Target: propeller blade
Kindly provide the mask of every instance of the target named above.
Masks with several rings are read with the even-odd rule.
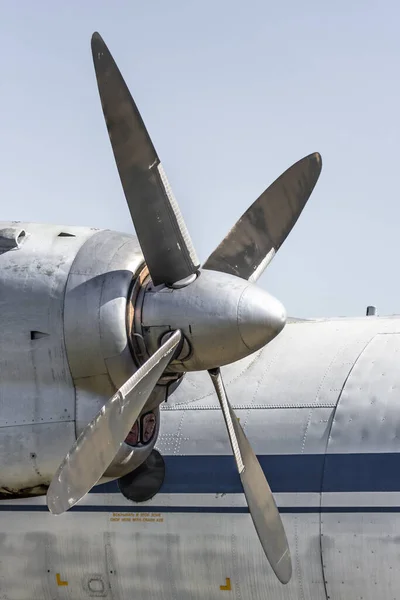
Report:
[[[47,494],[47,502],[49,510],[54,514],[61,514],[78,502],[98,481],[111,463],[140,413],[157,382],[173,357],[176,349],[181,339],[181,332],[178,330],[138,369],[131,378],[126,381],[112,398],[106,403],[95,417],[85,428],[59,467],[49,487]]]
[[[242,216],[224,239],[203,265],[204,269],[219,271],[231,274],[253,282],[257,280],[271,261],[297,221],[315,186],[322,168],[322,160],[320,154],[314,153],[297,162],[288,169],[276,180],[263,193]]]
[[[221,406],[229,437],[235,459],[252,519],[263,549],[270,564],[278,579],[285,584],[290,580],[292,572],[291,558],[287,540],[283,525],[271,491],[262,469],[227,398],[220,370],[217,368],[209,371],[213,383]]]
[[[164,284],[171,285],[192,276],[199,268],[199,262],[181,213],[172,192],[156,151],[135,103],[117,66],[105,43],[98,33],[92,35],[92,52],[98,87],[105,119],[120,178],[139,242],[154,285]]]

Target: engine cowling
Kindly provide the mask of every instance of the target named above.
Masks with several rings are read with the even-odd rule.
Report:
[[[1,368],[0,455],[2,470],[0,497],[8,497],[44,494],[56,468],[83,428],[116,390],[137,368],[131,342],[133,301],[143,279],[143,257],[136,238],[130,235],[87,228],[7,222],[0,224],[0,277],[1,293],[0,330]],[[159,426],[159,405],[166,397],[171,378],[167,378],[156,387],[139,419],[137,439],[130,435],[105,474],[106,478],[117,478],[137,468],[148,456],[156,443]]]
[[[76,432],[77,436],[107,400],[139,367],[132,351],[133,325],[131,318],[135,298],[143,282],[143,257],[136,237],[109,231],[102,231],[91,237],[77,254],[70,270],[66,287],[64,314],[65,344],[76,393]],[[159,404],[166,399],[169,379],[156,387],[138,421],[132,425],[131,433],[104,475],[104,479],[121,477],[137,468],[149,455],[155,444],[159,429]]]

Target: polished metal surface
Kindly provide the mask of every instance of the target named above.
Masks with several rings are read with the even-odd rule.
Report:
[[[284,172],[247,210],[204,264],[203,268],[232,274],[247,280],[256,281],[270,262],[294,226],[313,190],[320,174],[322,166],[322,158],[317,152],[300,160]]]
[[[266,345],[267,341],[271,341],[273,332],[275,333],[274,337],[282,330],[286,322],[286,311],[282,304],[275,298],[268,294],[261,288],[251,285],[243,291],[238,304],[237,317],[238,328],[242,339],[247,348],[252,352]]]
[[[192,351],[183,361],[175,360],[170,369],[182,371],[204,370],[232,363],[258,350],[277,336],[284,326],[286,314],[281,303],[265,291],[242,279],[228,274],[203,270],[192,284],[182,289],[173,290],[166,288],[159,290],[152,288],[146,291],[142,308],[142,332],[148,351],[155,352],[161,338],[169,330],[181,329]]]
[[[178,330],[171,337],[117,392],[102,408],[93,420],[88,424],[64,459],[51,482],[47,495],[47,501],[49,509],[53,514],[61,514],[73,506],[96,484],[112,461],[142,410],[150,394],[170,361],[174,351],[181,340],[181,334]]]
[[[134,101],[110,52],[99,34],[95,33],[92,38],[92,51],[98,86],[105,119],[119,174],[136,232],[154,285],[164,284],[173,284],[188,277],[196,272],[200,264],[197,257],[178,205],[173,195],[158,156]]]
[[[222,411],[246,499],[253,522],[265,554],[271,566],[281,583],[288,584],[292,574],[292,566],[289,548],[283,525],[272,493],[262,469],[228,400],[220,370],[216,369],[209,371]]]

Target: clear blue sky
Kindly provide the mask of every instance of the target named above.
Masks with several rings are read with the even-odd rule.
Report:
[[[292,163],[310,152],[321,151],[324,165],[321,178],[296,227],[259,283],[283,301],[289,313],[296,316],[363,315],[367,304],[377,304],[380,314],[400,313],[400,278],[397,267],[400,253],[399,150],[400,127],[399,32],[400,5],[396,1],[340,0],[333,2],[285,0],[280,2],[221,0],[86,1],[0,0],[1,127],[0,144],[0,219],[87,225],[132,232],[129,214],[119,182],[100,107],[90,52],[90,34],[98,29],[109,46],[137,102],[171,182],[199,255],[204,261],[241,214],[270,183]]]

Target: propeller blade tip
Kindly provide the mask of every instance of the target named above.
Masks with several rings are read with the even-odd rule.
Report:
[[[50,513],[54,515],[59,515],[66,511],[62,509],[60,511],[60,508],[55,500],[52,496],[47,495],[47,506]]]
[[[100,34],[96,31],[92,34],[91,41],[93,43],[99,41],[103,41],[103,40]]]
[[[91,47],[94,58],[96,54],[100,52],[106,48],[106,44],[101,36],[98,32],[94,32],[92,35],[91,40]]]
[[[309,156],[309,158],[314,159],[321,171],[322,165],[322,157],[320,153],[319,152],[315,152]]]
[[[274,570],[279,580],[283,584],[287,584],[290,580],[292,576],[292,565],[290,552],[288,547],[286,551],[283,555],[275,567]]]

